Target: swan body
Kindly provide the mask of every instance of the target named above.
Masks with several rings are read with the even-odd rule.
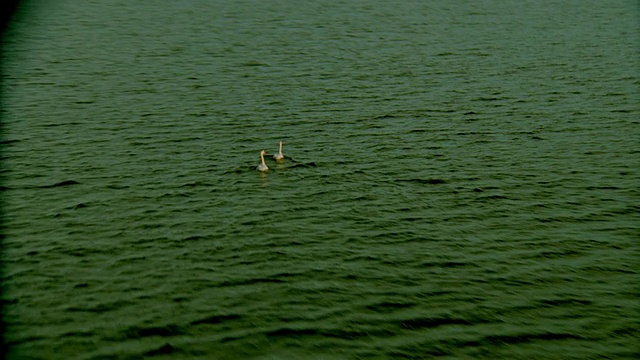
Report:
[[[268,167],[266,164],[264,159],[264,155],[266,154],[265,150],[263,150],[260,152],[261,164],[256,167],[256,170],[263,172],[264,172],[270,169]]]
[[[277,153],[272,157],[276,160],[281,160],[285,157],[284,156],[282,151],[283,143],[281,140],[279,143],[279,149],[278,153]]]

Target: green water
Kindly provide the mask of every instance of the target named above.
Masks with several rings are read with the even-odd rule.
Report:
[[[2,53],[2,102],[3,306],[7,354],[10,359],[126,359],[149,358],[279,359],[486,358],[525,359],[638,358],[638,183],[639,96],[638,7],[634,2],[498,1],[250,1],[59,1],[25,0],[5,35]],[[262,148],[272,155],[283,140],[286,159],[277,163],[267,156],[268,173],[255,171]]]

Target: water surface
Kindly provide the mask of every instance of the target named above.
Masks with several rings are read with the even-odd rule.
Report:
[[[11,359],[202,358],[234,359],[466,358],[632,358],[638,356],[638,118],[638,8],[632,1],[598,2],[407,1],[386,4],[372,1],[199,1],[133,3],[122,1],[49,2],[25,1],[5,37],[2,62],[3,110],[3,267],[5,339]],[[284,141],[285,162],[268,161],[268,173],[254,171],[262,148],[273,154],[279,141]]]

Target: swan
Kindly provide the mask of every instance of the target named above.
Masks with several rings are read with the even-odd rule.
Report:
[[[266,164],[264,159],[264,155],[267,154],[265,150],[263,150],[260,152],[261,164],[256,167],[256,170],[263,172],[264,172],[270,169],[268,167]]]
[[[282,152],[282,149],[283,143],[281,140],[279,143],[279,149],[278,153],[277,153],[272,157],[276,160],[281,160],[285,157],[284,156]]]

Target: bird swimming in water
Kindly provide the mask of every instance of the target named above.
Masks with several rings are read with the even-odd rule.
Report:
[[[260,152],[261,164],[256,167],[256,170],[263,172],[264,172],[270,169],[268,167],[266,164],[263,156],[267,154],[265,150],[263,150]]]
[[[276,160],[282,160],[284,157],[282,150],[283,143],[281,140],[279,143],[279,149],[278,153],[277,153],[272,157]]]

